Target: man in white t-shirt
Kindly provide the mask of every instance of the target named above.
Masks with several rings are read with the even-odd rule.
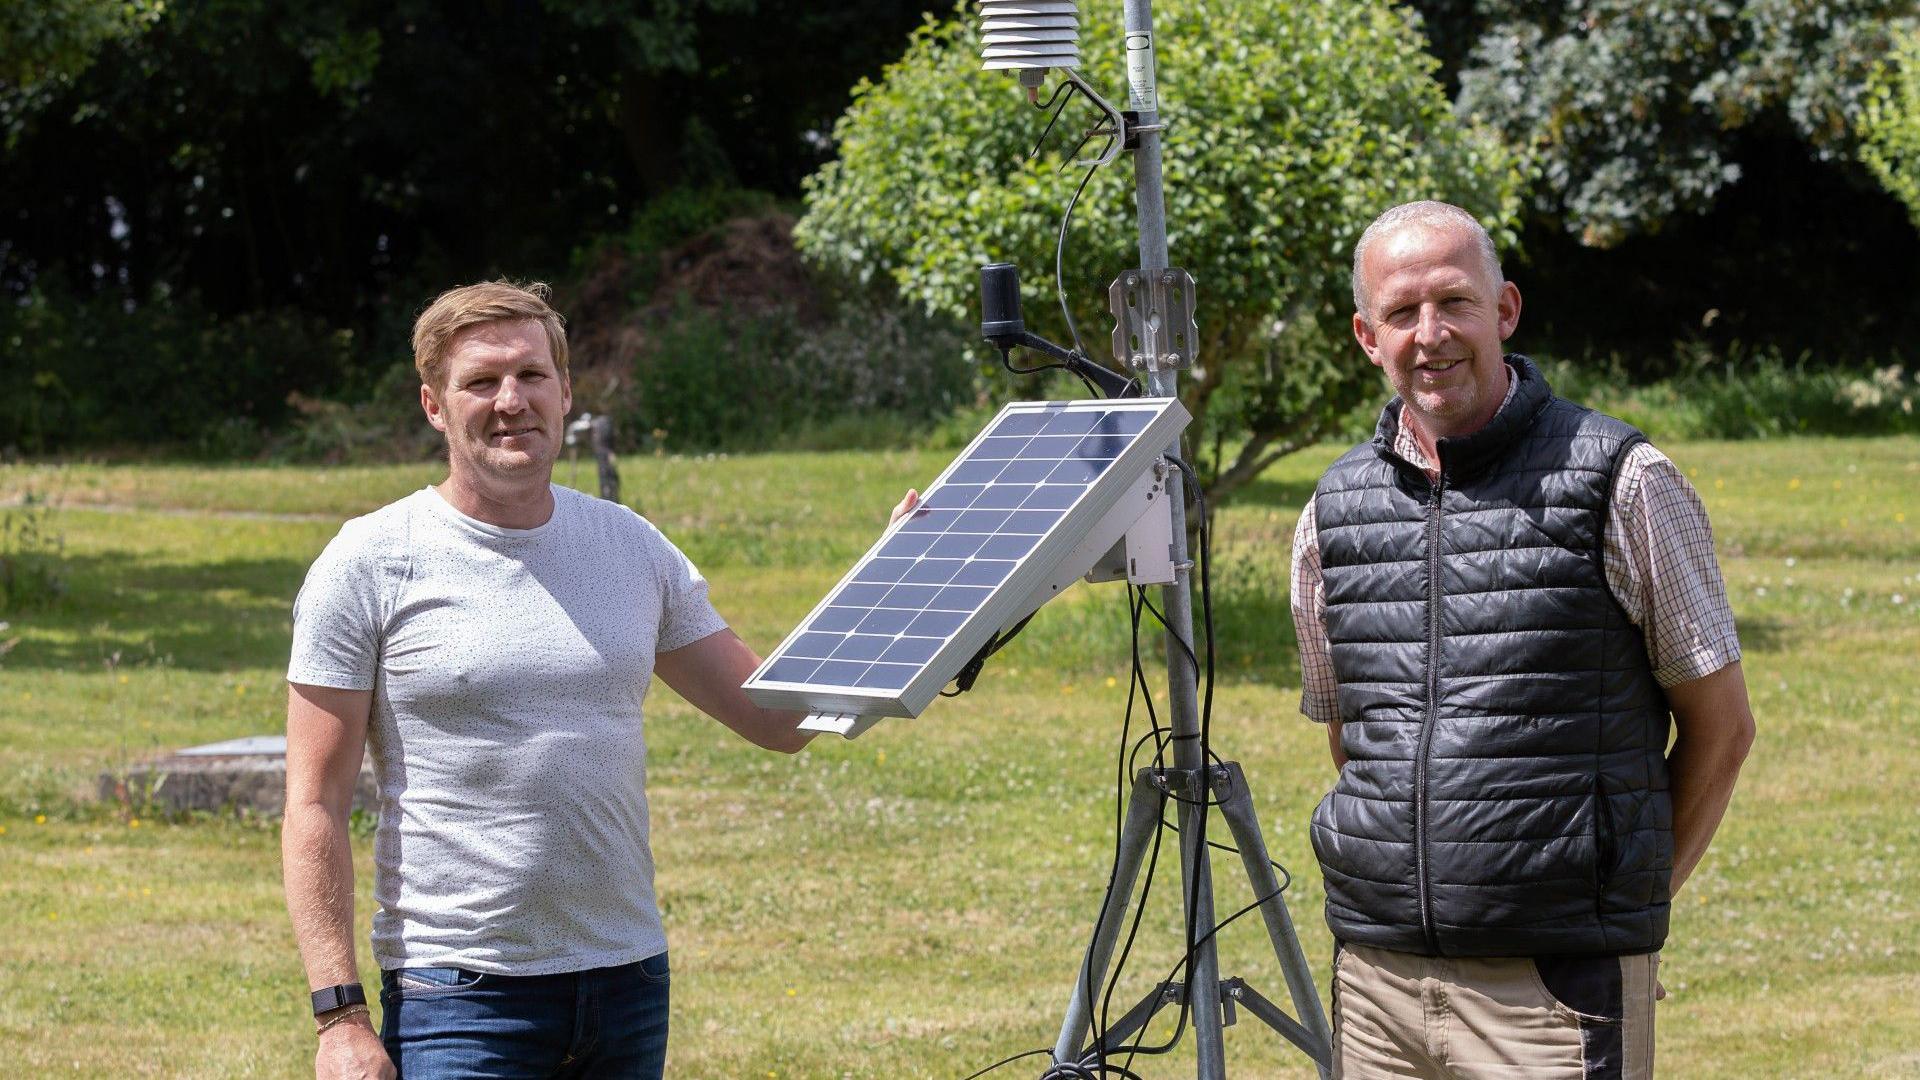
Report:
[[[346,524],[312,567],[295,606],[288,723],[284,882],[319,1027],[318,1077],[660,1076],[666,1050],[668,967],[649,846],[641,704],[655,672],[692,704],[759,746],[788,753],[806,745],[795,714],[761,710],[739,688],[760,660],[712,608],[703,576],[669,540],[633,511],[550,483],[571,398],[563,324],[542,287],[489,283],[447,291],[421,313],[412,336],[426,418],[448,441],[448,479]],[[382,971],[383,1030],[373,1032],[356,968],[348,813],[364,750],[370,748],[379,782],[373,947]]]

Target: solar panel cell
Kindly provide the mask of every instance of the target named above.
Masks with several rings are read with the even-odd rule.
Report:
[[[909,635],[946,639],[965,622],[965,611],[933,610],[929,609],[916,616],[907,629]]]
[[[763,677],[775,681],[802,683],[807,682],[812,674],[820,666],[820,661],[787,656],[776,659],[767,668]]]
[[[877,660],[892,641],[892,637],[856,633],[847,636],[835,650],[832,656],[833,660],[859,660],[870,661]]]
[[[985,587],[959,586],[950,586],[942,589],[928,606],[932,610],[959,612],[972,612],[985,600],[992,590]]]
[[[995,436],[983,439],[975,450],[965,460],[974,461],[1010,460],[1020,457],[1022,450],[1034,440],[1025,436],[1012,438]]]
[[[949,483],[987,483],[998,477],[1008,466],[1005,461],[995,460],[968,460],[957,465],[950,475]]]
[[[908,520],[902,527],[902,531],[942,533],[949,531],[953,528],[960,512],[955,510],[924,509],[913,512]]]
[[[937,539],[926,553],[930,556],[941,558],[966,558],[974,555],[991,539],[990,535],[983,533],[950,533]]]
[[[1077,458],[1109,460],[1120,455],[1133,440],[1127,436],[1095,435],[1086,437],[1073,449],[1072,456]]]
[[[1010,513],[1000,531],[1013,534],[1044,535],[1063,516],[1060,511],[1023,510]]]
[[[1056,509],[1063,510],[1071,506],[1084,492],[1084,488],[1066,485],[1044,485],[1033,489],[1021,505],[1026,509]]]
[[[867,609],[857,607],[835,606],[828,608],[813,620],[811,625],[819,630],[847,632],[856,628],[868,614]]]
[[[893,586],[881,583],[865,583],[856,581],[844,586],[834,597],[834,604],[849,606],[871,606],[880,602]]]
[[[963,511],[955,521],[952,531],[973,534],[992,534],[1002,531],[1011,513],[1006,511],[976,510]]]
[[[1076,459],[1061,462],[1054,466],[1048,477],[1048,483],[1082,486],[1090,485],[1104,472],[1109,463],[1105,460]]]
[[[802,635],[786,648],[787,655],[823,660],[830,657],[847,635],[837,633],[811,632]]]
[[[960,568],[965,565],[965,560],[923,558],[912,565],[901,579],[905,583],[930,584],[945,584],[951,581]]]
[[[903,636],[896,639],[882,655],[881,660],[898,663],[923,664],[937,652],[943,640],[938,638],[908,637]]]
[[[1009,576],[1016,563],[1009,561],[975,560],[966,563],[950,582],[955,585],[989,586],[998,584]]]
[[[864,617],[858,621],[857,632],[864,634],[875,634],[896,635],[904,632],[915,615],[913,611],[896,608],[879,608],[864,613]]]
[[[1028,440],[1025,445],[1019,448],[1016,456],[1029,459],[1057,460],[1074,455],[1075,449],[1083,441],[1083,437],[1078,435],[1048,436],[1043,435]],[[1085,457],[1094,455],[1080,454]]]
[[[877,663],[868,668],[854,684],[863,688],[897,690],[904,688],[919,670],[919,664],[897,664]]]
[[[938,586],[916,585],[898,585],[885,592],[881,598],[875,602],[877,606],[915,610],[922,610],[932,603],[942,589]]]
[[[821,664],[810,677],[810,681],[832,685],[859,685],[857,680],[866,673],[872,665],[864,662],[844,661],[828,661]]]
[[[1083,434],[1091,430],[1102,419],[1102,414],[1091,412],[1074,412],[1064,411],[1051,416],[1040,432],[1049,435]]]
[[[996,483],[985,488],[974,498],[971,504],[972,509],[1012,509],[1020,507],[1033,490],[1031,485]]]
[[[975,554],[981,559],[1017,559],[1027,554],[1038,541],[1038,537],[1022,535],[999,535],[988,538],[979,548]]]
[[[959,509],[971,506],[986,487],[978,485],[965,485],[949,484],[930,494],[922,505],[931,509]]]
[[[860,582],[883,583],[897,582],[914,566],[917,560],[910,558],[894,558],[883,557],[870,560],[856,576],[855,580]]]

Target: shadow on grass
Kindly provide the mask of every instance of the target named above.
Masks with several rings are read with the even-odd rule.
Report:
[[[1282,480],[1270,477],[1264,477],[1248,484],[1232,494],[1228,506],[1253,506],[1296,513],[1302,509],[1314,490],[1314,480]]]
[[[12,613],[6,617],[22,640],[6,657],[7,669],[86,670],[108,665],[162,664],[187,670],[208,671],[284,666],[291,643],[291,605],[307,570],[307,561],[291,558],[241,558],[199,563],[151,560],[125,551],[66,557],[63,568],[68,594],[44,610]]]
[[[1778,652],[1787,647],[1794,634],[1792,626],[1779,619],[1747,616],[1737,619],[1736,631],[1742,650],[1762,652]]]

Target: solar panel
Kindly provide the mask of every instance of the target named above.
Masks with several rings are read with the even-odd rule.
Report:
[[[850,716],[917,716],[994,634],[1025,616],[1059,588],[1063,562],[1079,560],[1066,571],[1068,584],[1123,534],[1158,488],[1151,467],[1189,419],[1177,400],[1145,398],[1107,401],[1018,402],[1007,405],[925,491],[919,507],[880,538],[743,685],[750,697],[762,706]]]

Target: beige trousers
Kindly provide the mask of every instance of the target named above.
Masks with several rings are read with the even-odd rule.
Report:
[[[1332,996],[1336,1079],[1417,1078],[1424,1080],[1651,1080],[1653,1068],[1657,953],[1634,956],[1476,959],[1434,958],[1343,944],[1336,950]]]

